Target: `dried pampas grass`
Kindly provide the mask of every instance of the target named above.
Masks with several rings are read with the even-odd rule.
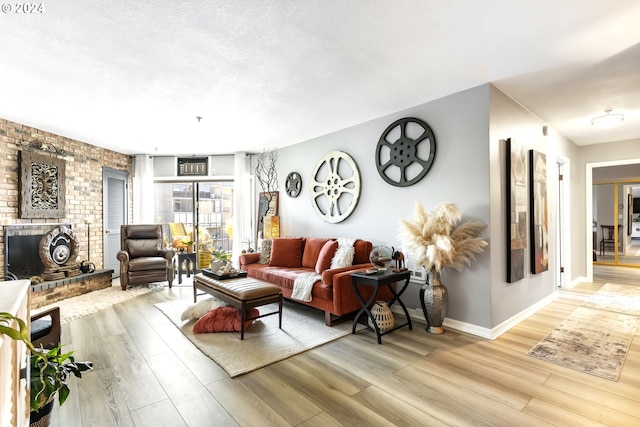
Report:
[[[420,203],[416,201],[413,220],[401,220],[400,227],[400,239],[405,250],[412,255],[417,264],[439,273],[444,268],[453,268],[459,271],[470,264],[475,258],[475,254],[482,253],[488,244],[486,240],[478,235],[486,228],[486,224],[478,221],[471,221],[459,224],[462,216],[456,205],[449,202],[439,203],[432,212],[427,212]]]

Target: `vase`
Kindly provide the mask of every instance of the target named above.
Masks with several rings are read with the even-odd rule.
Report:
[[[50,423],[50,420],[55,400],[51,401],[37,411],[30,411],[30,427],[48,427]]]
[[[372,315],[375,320],[378,327],[380,333],[386,332],[390,330],[394,327],[394,318],[393,314],[385,301],[375,301],[370,310]],[[369,317],[368,321],[368,325],[371,329],[375,330],[373,323]]]
[[[427,283],[423,285],[420,291],[420,298],[422,307],[427,324],[426,330],[430,333],[437,334],[441,334],[445,332],[442,326],[446,313],[448,305],[448,292],[445,286],[440,283],[440,272],[432,272],[429,276]]]

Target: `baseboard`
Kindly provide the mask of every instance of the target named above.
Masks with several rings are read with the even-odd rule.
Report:
[[[570,289],[581,283],[586,282],[588,281],[586,277],[580,276],[578,277],[577,277],[568,284],[564,286],[561,288]]]
[[[535,313],[558,298],[558,292],[554,293],[513,316],[492,329],[448,318],[444,318],[443,326],[449,328],[462,332],[474,335],[483,338],[493,340]],[[421,309],[407,309],[412,320],[417,322],[426,326],[427,322]],[[394,305],[391,308],[394,313],[404,317],[404,313],[400,307]]]

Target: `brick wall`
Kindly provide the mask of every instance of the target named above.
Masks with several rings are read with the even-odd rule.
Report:
[[[0,169],[2,173],[0,179],[0,221],[8,221],[12,223],[49,223],[70,222],[79,241],[80,249],[78,260],[90,258],[98,270],[103,268],[103,208],[102,175],[104,167],[128,172],[130,177],[129,188],[132,188],[132,156],[126,155],[17,123],[0,118]],[[52,144],[66,152],[63,156],[48,151],[36,150],[35,153],[46,156],[54,156],[65,161],[66,187],[66,205],[64,218],[19,219],[19,173],[18,154],[21,149],[21,141],[27,144],[32,140],[37,140],[46,145]],[[0,235],[0,271],[4,272],[5,255],[4,228]],[[91,235],[90,257],[87,253],[87,227],[84,222],[87,217],[91,219],[90,231]],[[130,191],[129,198],[130,210],[132,205],[132,196]]]

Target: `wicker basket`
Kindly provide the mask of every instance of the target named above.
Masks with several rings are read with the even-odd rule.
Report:
[[[379,330],[382,333],[386,332],[394,327],[394,318],[393,314],[385,301],[376,301],[372,306],[370,310],[375,320]],[[374,326],[370,318],[368,320],[368,324],[370,328],[375,330]]]

